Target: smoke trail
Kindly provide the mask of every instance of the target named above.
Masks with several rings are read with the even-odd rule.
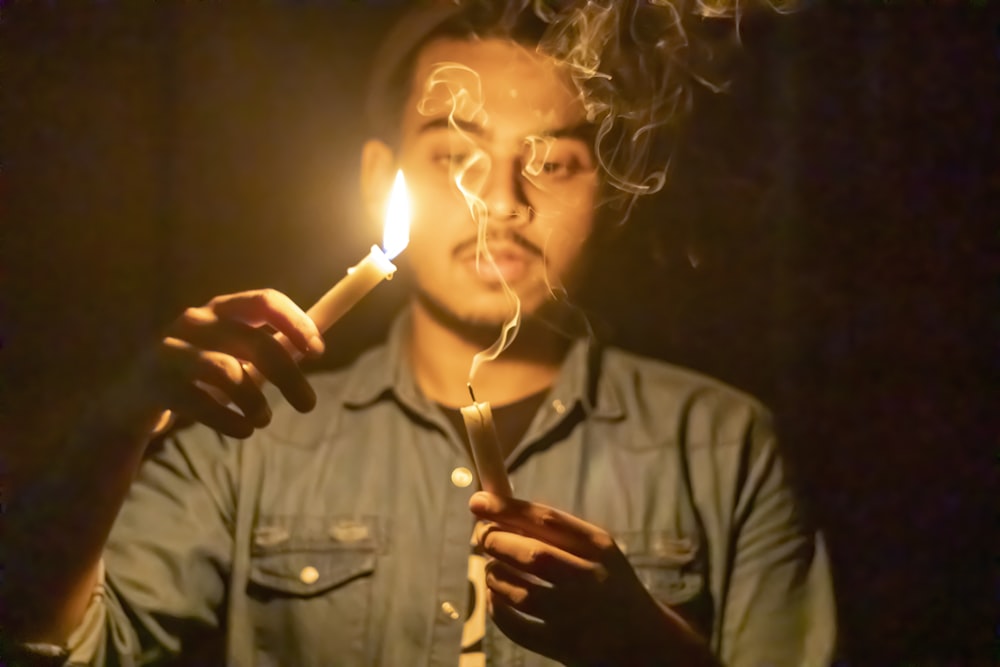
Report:
[[[512,343],[521,326],[521,306],[520,299],[506,281],[487,245],[489,211],[486,203],[480,195],[484,191],[492,164],[489,154],[478,146],[478,141],[460,127],[464,122],[483,126],[487,120],[479,74],[472,69],[457,63],[439,63],[432,71],[425,84],[423,94],[417,106],[419,114],[430,116],[446,113],[451,131],[455,133],[456,140],[462,142],[468,151],[460,161],[449,163],[449,175],[463,198],[477,227],[476,270],[479,271],[483,258],[494,269],[512,311],[510,317],[504,322],[498,339],[487,349],[479,352],[473,357],[468,378],[470,385],[480,366],[485,362],[494,360]]]

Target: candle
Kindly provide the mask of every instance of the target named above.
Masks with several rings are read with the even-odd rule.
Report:
[[[474,461],[483,490],[505,497],[512,497],[513,491],[506,470],[493,419],[490,402],[476,402],[470,383],[469,390],[473,401],[471,405],[462,407],[460,411],[468,434]]]
[[[377,245],[373,245],[369,253],[361,262],[349,269],[346,276],[337,283],[314,304],[306,312],[321,332],[325,331],[355,305],[382,280],[391,278],[397,268]]]
[[[396,267],[391,261],[408,245],[410,216],[409,203],[403,174],[400,169],[396,175],[387,205],[383,231],[383,250],[374,244],[367,256],[347,271],[347,275],[339,281],[305,312],[321,332],[325,332],[378,284],[393,277]],[[275,338],[297,359],[303,355],[283,334],[278,333]],[[254,366],[244,363],[244,369],[258,386],[263,382],[262,376]]]
[[[306,313],[313,321],[321,332],[325,332],[379,283],[392,277],[397,267],[391,262],[408,245],[409,239],[410,211],[403,172],[399,170],[396,175],[387,206],[383,230],[383,250],[374,244],[367,256],[348,270],[347,275],[326,292]],[[175,415],[168,409],[160,417],[152,432],[153,436],[161,434],[173,424]],[[258,385],[264,384],[264,377],[252,364],[243,363],[244,372]],[[302,355],[283,334],[279,333],[274,336],[297,360]],[[195,381],[198,386],[221,402],[226,400],[217,389],[199,381]]]
[[[378,284],[383,280],[391,278],[397,268],[390,261],[408,245],[409,220],[410,215],[403,174],[401,170],[397,173],[387,207],[383,236],[384,251],[374,244],[368,255],[355,266],[348,270],[348,274],[319,299],[307,312],[321,332],[328,329]]]

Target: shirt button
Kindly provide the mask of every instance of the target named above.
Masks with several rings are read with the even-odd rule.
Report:
[[[558,399],[552,400],[552,407],[556,413],[561,415],[566,411],[566,407],[562,401]]]
[[[305,566],[300,572],[299,577],[302,582],[306,584],[314,584],[319,578],[319,572],[314,566]]]
[[[457,487],[464,488],[469,486],[473,480],[473,474],[467,467],[456,467],[451,473],[451,482]]]
[[[451,619],[456,620],[461,616],[451,602],[445,601],[441,606],[442,611]]]

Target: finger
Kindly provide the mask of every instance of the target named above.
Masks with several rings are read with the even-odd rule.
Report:
[[[245,439],[254,433],[254,426],[247,418],[223,406],[206,392],[193,385],[182,387],[175,387],[172,399],[171,409],[177,412],[204,424],[213,429],[225,435],[239,439]]]
[[[599,560],[618,549],[607,532],[577,517],[544,505],[515,498],[506,498],[485,492],[477,492],[471,497],[469,505],[471,511],[480,519],[491,521],[589,559]]]
[[[527,536],[515,534],[504,530],[495,529],[487,531],[480,544],[484,553],[524,573],[532,575],[557,586],[583,587],[606,580],[608,575],[606,568],[599,563],[588,560],[554,546]]]
[[[220,353],[207,353],[177,339],[167,338],[155,356],[154,382],[163,401],[163,407],[183,416],[205,423],[234,437],[246,437],[257,426],[265,425],[270,419],[270,411],[260,390],[246,378],[238,360]],[[225,407],[232,402],[244,413],[239,414]]]
[[[271,412],[263,393],[245,372],[239,360],[227,354],[200,350],[185,341],[168,337],[164,342],[160,363],[167,369],[167,382],[178,385],[201,384],[203,389],[218,403],[223,406],[233,403],[257,427],[265,426],[270,422]]]
[[[305,312],[286,295],[274,289],[262,289],[217,297],[209,303],[209,307],[221,317],[236,319],[253,326],[268,325],[285,336],[298,349],[304,354],[321,354],[324,349],[322,334]]]
[[[267,330],[255,327],[240,321],[227,319],[207,308],[188,308],[184,314],[173,323],[168,332],[170,336],[186,341],[200,348],[230,354],[240,359],[249,361],[260,367],[262,371],[266,368],[274,368],[282,365],[297,366],[292,350],[286,348]]]
[[[535,618],[546,621],[552,617],[553,613],[559,613],[559,606],[552,586],[525,578],[519,571],[498,560],[490,560],[486,566],[485,583],[500,602]]]
[[[194,308],[189,310],[170,327],[172,336],[183,340],[197,347],[207,350],[225,353],[249,362],[268,380],[275,384],[290,403],[300,411],[309,411],[315,404],[315,394],[290,351],[268,332],[237,321],[221,319],[208,308]]]
[[[199,356],[205,369],[199,380],[219,390],[224,398],[221,402],[224,406],[231,403],[258,428],[267,426],[272,418],[272,413],[265,397],[259,386],[245,369],[243,364],[232,356],[214,352],[202,352]]]
[[[495,625],[511,640],[529,650],[550,657],[558,659],[554,644],[554,639],[545,622],[525,616],[509,605],[500,600],[492,591],[488,590],[487,595],[488,608]]]
[[[483,542],[488,534],[493,530],[504,530],[498,523],[480,520],[475,523],[473,531],[472,542],[472,546],[477,547],[482,547]]]

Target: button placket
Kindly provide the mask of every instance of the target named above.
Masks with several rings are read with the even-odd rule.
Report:
[[[442,557],[438,564],[436,592],[433,611],[434,617],[429,656],[429,664],[456,664],[462,637],[465,599],[468,594],[468,563],[470,552],[469,540],[474,519],[468,508],[468,500],[474,489],[475,473],[464,450],[461,456],[454,457],[440,474],[449,476],[442,509]]]

